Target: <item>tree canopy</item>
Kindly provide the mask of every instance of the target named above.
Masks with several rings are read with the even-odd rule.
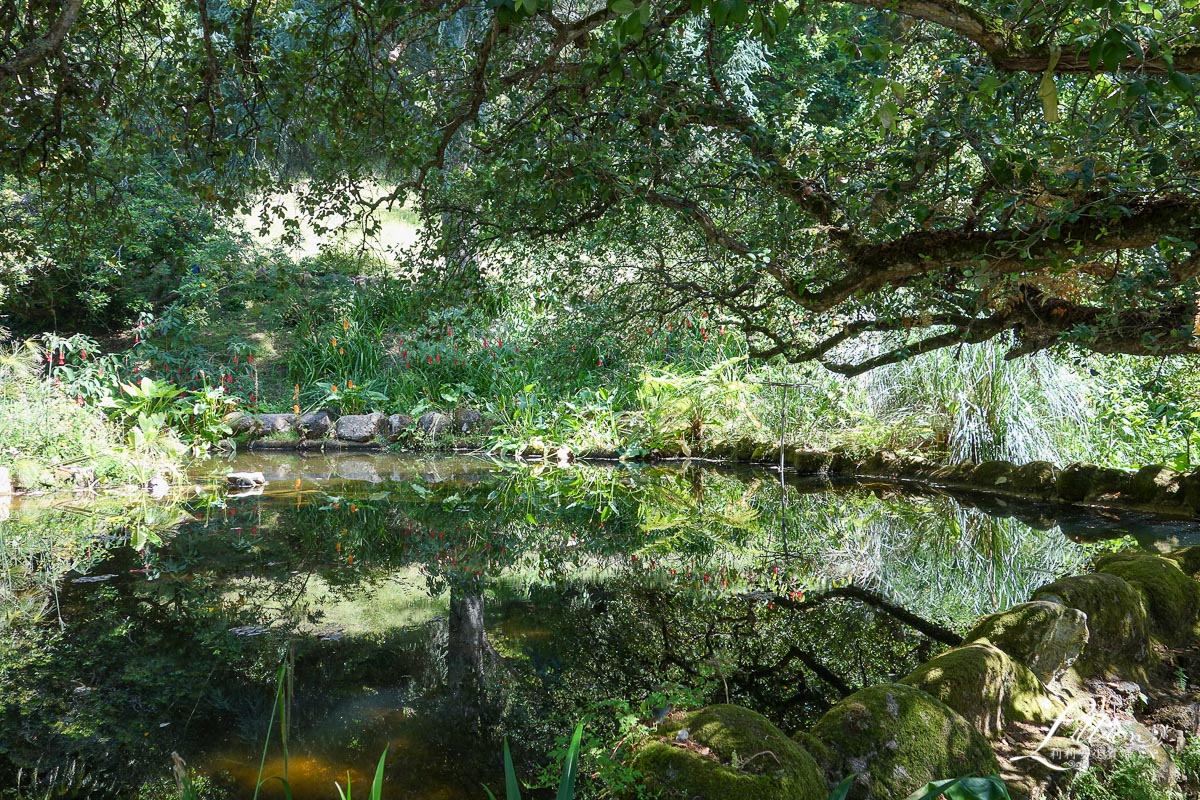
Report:
[[[179,4],[126,0],[58,0],[0,7],[0,111],[7,134],[0,142],[0,171],[72,192],[103,179],[118,188],[133,153],[211,198],[239,204],[270,188],[300,187],[313,215],[410,202],[422,211],[444,255],[489,266],[542,263],[565,290],[614,297],[636,318],[693,309],[743,328],[758,355],[817,361],[848,375],[930,350],[1010,334],[1014,356],[1068,342],[1103,353],[1172,354],[1193,352],[1200,270],[1196,74],[1200,69],[1200,5],[1194,0],[979,0],[973,4],[944,0],[487,0],[204,0]]]

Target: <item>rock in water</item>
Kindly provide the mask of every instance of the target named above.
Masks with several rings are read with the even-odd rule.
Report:
[[[235,472],[227,474],[226,478],[229,487],[243,489],[266,485],[267,482],[262,472]]]

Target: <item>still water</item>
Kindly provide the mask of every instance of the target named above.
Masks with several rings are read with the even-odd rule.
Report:
[[[1198,539],[1192,525],[971,500],[892,486],[821,482],[695,463],[647,467],[599,464],[560,469],[456,457],[251,455],[199,467],[196,490],[174,504],[137,497],[23,499],[0,511],[0,797],[175,797],[171,753],[178,753],[208,798],[250,798],[262,777],[261,797],[283,797],[283,780],[296,800],[336,798],[335,782],[364,794],[385,750],[386,799],[483,799],[482,783],[502,792],[501,743],[506,736],[523,779],[553,773],[552,753],[583,718],[598,754],[619,737],[620,722],[651,716],[652,707],[730,701],[758,709],[790,732],[808,725],[844,693],[907,673],[978,617],[1023,600],[1038,586],[1084,567],[1096,550],[1121,546],[1168,547]],[[255,492],[229,493],[220,477],[231,469],[264,471],[270,484]]]

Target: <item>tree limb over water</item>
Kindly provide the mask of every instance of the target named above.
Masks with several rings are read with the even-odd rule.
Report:
[[[887,600],[873,591],[858,586],[847,586],[806,594],[802,600],[783,595],[772,595],[765,593],[751,593],[745,596],[761,601],[766,600],[784,608],[799,611],[815,608],[833,599],[847,599],[857,601],[883,612],[934,640],[949,646],[956,646],[962,644],[962,637],[953,631],[929,620],[923,618]]]
[[[1012,335],[1012,357],[1067,343],[1102,353],[1165,355],[1194,353],[1200,223],[1200,113],[1194,81],[1200,62],[1194,10],[1177,3],[1090,6],[1056,0],[1017,12],[999,0],[822,0],[798,5],[767,0],[424,0],[420,3],[316,1],[290,11],[254,3],[232,16],[182,4],[172,16],[141,0],[123,0],[76,20],[78,2],[62,5],[38,3],[31,22],[0,5],[0,64],[0,102],[13,135],[0,142],[0,170],[61,187],[68,206],[75,186],[120,182],[94,165],[94,152],[151,152],[187,185],[230,207],[269,190],[299,189],[303,211],[317,218],[358,218],[355,213],[408,204],[424,214],[431,246],[475,252],[481,262],[532,267],[553,275],[557,289],[584,297],[604,296],[646,320],[689,311],[744,331],[756,356],[819,362],[850,375],[936,349]],[[443,227],[470,232],[471,243],[439,234]],[[363,186],[386,185],[368,198]]]

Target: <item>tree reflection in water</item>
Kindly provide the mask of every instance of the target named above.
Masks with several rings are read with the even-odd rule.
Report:
[[[803,726],[848,691],[906,673],[979,615],[1023,599],[1034,587],[1080,567],[1088,553],[1053,527],[1038,529],[939,497],[902,493],[893,487],[841,487],[793,480],[785,507],[779,483],[768,473],[682,466],[637,469],[583,465],[564,470],[458,459],[375,459],[364,473],[361,459],[279,459],[242,466],[266,471],[273,482],[262,495],[231,498],[214,489],[183,504],[192,520],[136,542],[111,538],[132,520],[94,515],[71,536],[87,558],[64,559],[61,545],[43,535],[51,518],[64,531],[67,511],[17,507],[3,534],[24,547],[8,550],[6,605],[27,612],[11,621],[0,658],[0,784],[53,787],[67,796],[134,796],[142,782],[166,776],[173,749],[217,782],[253,786],[274,694],[275,666],[286,647],[295,654],[289,773],[294,797],[329,797],[333,777],[367,775],[388,743],[389,798],[478,797],[480,780],[499,786],[498,739],[506,734],[526,775],[583,714],[591,712],[594,734],[617,729],[602,701],[668,697],[680,703],[727,700],[759,709],[790,730]],[[28,615],[32,596],[48,610],[39,618]],[[283,769],[274,743],[269,768]]]

